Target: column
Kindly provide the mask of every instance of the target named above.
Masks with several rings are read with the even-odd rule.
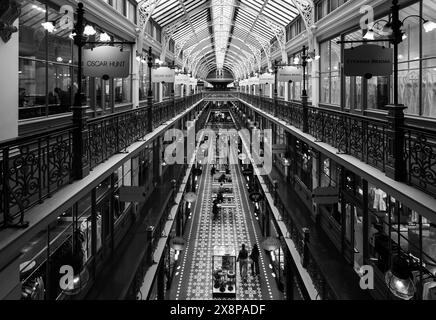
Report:
[[[290,260],[292,258],[286,249],[284,256],[285,262],[285,274],[286,280],[285,284],[286,300],[294,300],[294,286],[295,288],[294,281],[294,273],[292,268],[293,268],[292,264]]]
[[[161,102],[163,101],[163,83],[159,83],[158,86],[159,84],[159,94],[158,101]]]
[[[157,272],[157,292],[158,300],[165,300],[165,263],[161,262]],[[163,256],[163,259],[165,259],[165,253]],[[164,250],[164,254],[165,252],[167,250]]]
[[[18,130],[19,82],[19,33],[14,33],[9,41],[5,43],[0,38],[0,68],[1,72],[0,79],[0,95],[1,99],[0,118],[0,140],[6,140],[18,137]],[[18,19],[14,25],[18,28]]]
[[[132,98],[133,108],[138,108],[139,106],[139,95],[140,81],[140,77],[139,73],[141,62],[138,62],[136,58],[137,47],[137,43],[134,44],[132,48],[131,61],[133,62],[132,65]]]
[[[161,179],[162,172],[161,145],[161,138],[159,137],[153,141],[153,170],[154,174],[153,175],[154,179],[154,183],[156,184],[160,183]]]
[[[405,135],[403,127],[405,118],[404,115],[404,111],[407,107],[403,105],[387,105],[386,108],[388,112],[387,118],[388,122],[388,128],[387,132],[388,140],[388,156],[386,169],[386,173],[388,177],[401,182],[405,182],[407,176],[406,167],[406,163],[404,155],[405,151]]]
[[[316,60],[312,62],[312,72],[311,76],[312,88],[311,97],[312,105],[314,106],[318,106],[319,102],[320,91],[319,70],[319,64],[320,60],[316,61]],[[316,37],[313,37],[313,47],[315,50],[316,54],[320,54],[320,50],[318,40],[317,42]]]
[[[274,95],[273,88],[273,84],[269,84],[269,98],[273,99]]]

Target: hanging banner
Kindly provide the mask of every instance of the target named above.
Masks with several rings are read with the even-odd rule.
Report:
[[[160,67],[156,69],[152,69],[152,82],[155,83],[174,83],[175,81],[175,70],[168,67]]]
[[[360,45],[362,46],[344,50],[344,72],[346,76],[361,76],[369,79],[375,76],[390,76],[393,72],[393,49],[375,45]]]
[[[181,74],[175,76],[175,85],[189,85],[190,81],[190,79],[189,75]]]
[[[265,73],[261,75],[259,79],[259,83],[260,85],[265,84],[274,84],[275,80],[274,76],[273,74]]]
[[[102,46],[91,49],[84,50],[83,59],[83,68],[84,76],[95,77],[99,77],[107,80],[111,78],[127,78],[130,74],[130,57],[131,53],[127,51],[120,51],[120,48],[109,46]]]
[[[294,66],[286,66],[284,67],[279,69],[278,72],[278,82],[283,82],[287,83],[291,81],[294,82],[302,82],[302,69],[300,69]]]

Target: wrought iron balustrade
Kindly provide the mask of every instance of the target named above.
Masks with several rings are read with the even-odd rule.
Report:
[[[148,133],[147,128],[147,108],[139,108],[141,109],[131,110],[93,119],[88,122],[88,153],[90,168],[91,170],[108,159],[115,154],[123,151],[133,143],[144,137]]]
[[[0,192],[1,201],[0,208],[0,227],[10,224],[15,224],[20,216],[24,214],[25,210],[41,203],[55,192],[72,181],[72,143],[74,126],[70,126],[61,130],[54,130],[31,136],[23,137],[0,143],[0,175],[1,179]]]
[[[388,164],[389,140],[389,122],[385,120],[328,109],[308,106],[308,119],[309,133],[320,142],[324,142],[338,149],[339,153],[348,154],[386,173]],[[405,142],[404,149],[404,155],[406,163],[407,183],[431,195],[436,197],[436,131],[406,125],[403,129]],[[244,101],[258,107],[262,110],[283,120],[297,128],[302,129],[303,125],[303,108],[300,103],[293,101],[277,101],[278,110],[274,112],[275,104],[273,99],[240,93],[240,98]]]
[[[18,138],[0,143],[0,228],[16,224],[18,218],[35,205],[39,204],[66,185],[74,181],[73,172],[73,137],[75,133],[75,127],[71,125],[64,128],[47,131],[34,135]],[[112,114],[88,120],[87,125],[87,134],[84,140],[84,147],[89,165],[91,170],[112,156],[123,151],[133,143],[146,136],[148,119],[147,106],[136,109]],[[201,93],[190,96],[167,101],[153,106],[153,114],[155,125],[159,125],[169,120],[187,108],[202,99]]]
[[[407,175],[407,181],[410,185],[436,196],[436,132],[410,126],[406,126],[404,129],[405,135],[405,155]]]
[[[382,171],[386,171],[388,146],[388,122],[382,120],[321,108],[309,107],[309,133],[319,141],[327,143],[338,149],[339,153],[349,154],[368,164],[374,166]]]

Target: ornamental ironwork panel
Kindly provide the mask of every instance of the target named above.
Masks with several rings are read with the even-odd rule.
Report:
[[[37,204],[41,203],[55,192],[72,181],[72,147],[73,127],[61,130],[53,131],[35,136],[15,139],[11,142],[7,142],[0,144],[1,151],[0,158],[1,192],[0,223],[0,227],[4,226],[6,220],[10,225],[15,223],[20,214]]]
[[[407,127],[405,129],[405,157],[407,165],[407,176],[409,184],[433,195],[436,196],[436,134],[415,128]]]

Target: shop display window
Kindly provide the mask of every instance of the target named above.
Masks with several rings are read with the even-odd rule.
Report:
[[[59,7],[47,2],[32,0],[23,0],[21,4],[19,43],[19,116],[21,120],[70,112],[78,89],[77,76],[78,50],[70,37],[71,31],[58,25],[52,33],[47,32],[42,24],[46,22],[59,21],[62,15],[59,11]],[[96,115],[106,112],[112,112],[112,108],[119,104],[132,103],[132,81],[131,77],[106,81],[95,78],[83,77],[82,82],[83,91],[86,96],[86,102]],[[97,35],[89,38],[89,41],[98,41],[99,34],[106,32],[97,28]],[[130,45],[124,45],[119,48],[130,52]],[[113,37],[113,41],[124,41],[118,38]]]
[[[20,271],[20,277],[22,284],[22,299],[27,300],[54,300],[59,299],[64,295],[70,295],[74,292],[76,294],[87,285],[86,276],[82,277],[87,271],[87,264],[92,254],[91,235],[90,219],[91,211],[90,201],[91,197],[87,196],[77,203],[71,208],[62,214],[44,230],[39,233],[23,248],[22,253]],[[60,287],[59,283],[61,275],[60,270],[62,266],[72,266],[76,278],[81,280],[75,282],[81,287],[75,287],[73,291],[64,290]]]
[[[408,258],[415,269],[409,271],[420,273],[436,275],[436,225],[421,215],[417,212],[412,210],[402,203],[376,186],[369,184],[369,248],[370,260],[381,272],[385,273],[391,268],[392,258],[400,253]],[[421,271],[418,270],[422,267]]]
[[[312,181],[313,183],[312,174],[312,167],[313,163],[311,150],[307,144],[301,141],[297,140],[296,145],[296,163],[297,175],[300,179],[306,186],[310,190],[312,190]]]

